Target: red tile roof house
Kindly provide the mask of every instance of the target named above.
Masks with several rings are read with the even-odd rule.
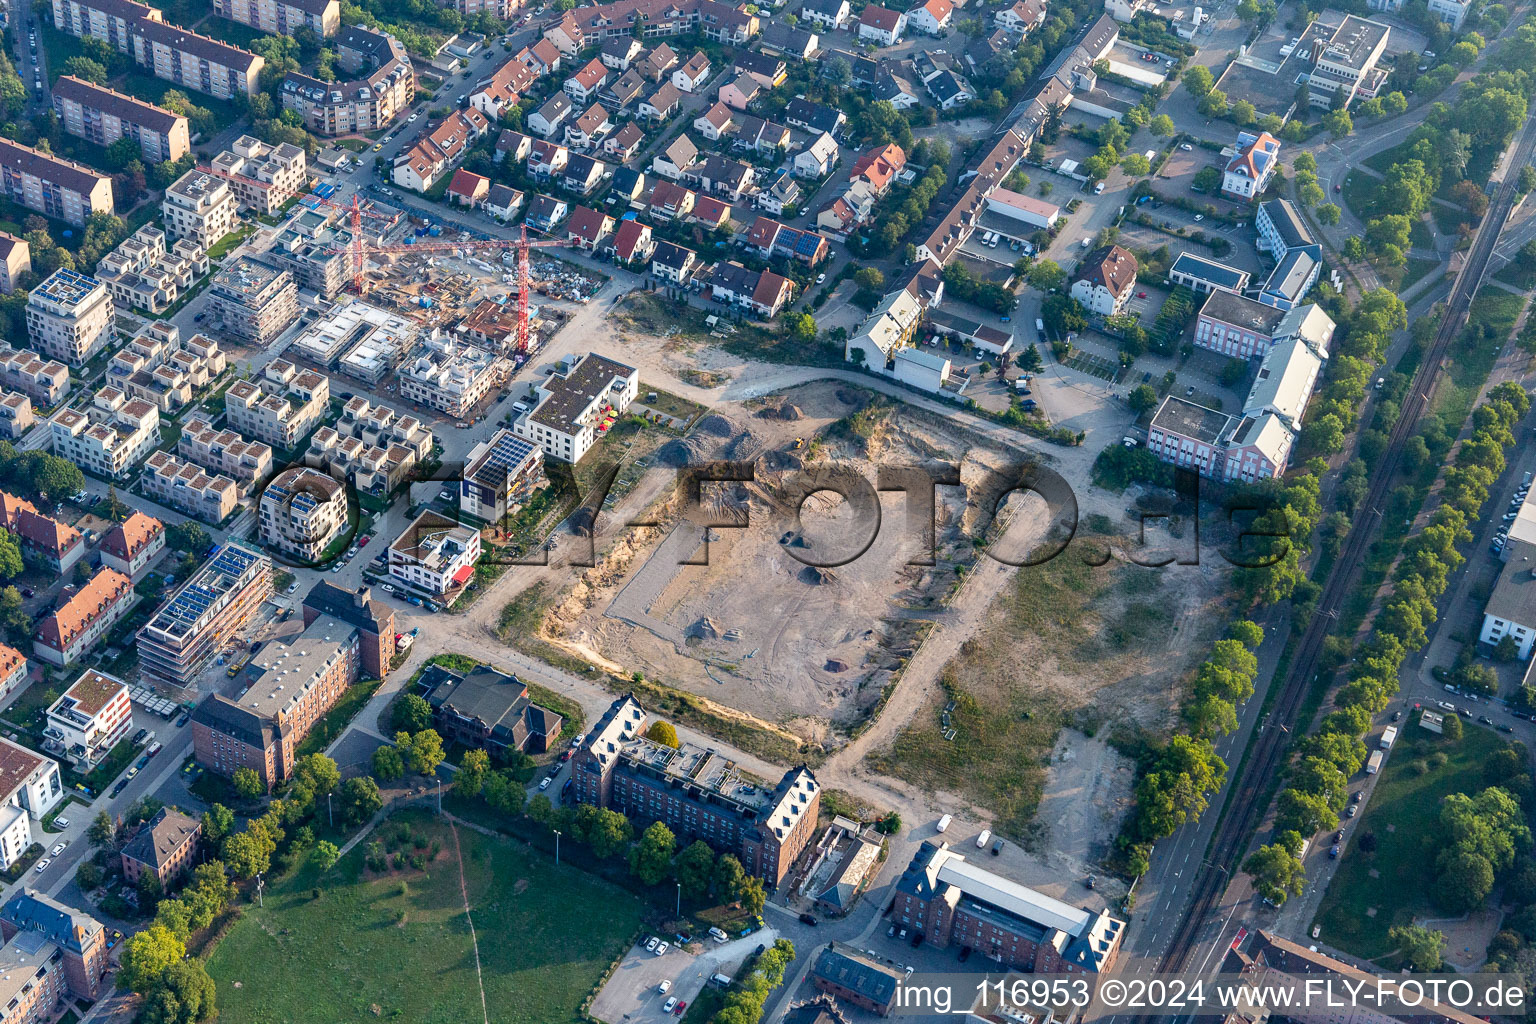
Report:
[[[586,252],[593,252],[607,235],[612,231],[615,219],[596,210],[579,205],[573,211],[566,225],[567,239],[572,243],[573,247]]]
[[[950,27],[954,5],[950,0],[924,0],[926,1],[909,9],[907,13],[907,23],[913,29],[934,36],[939,36],[945,33]]]
[[[89,582],[64,600],[54,612],[39,622],[32,649],[41,660],[60,667],[67,666],[82,656],[121,619],[137,603],[132,582],[127,576],[103,566]]]
[[[102,564],[138,581],[165,548],[165,529],[160,521],[136,510],[127,520],[114,526],[104,535],[100,547]]]
[[[155,875],[164,889],[168,889],[171,882],[191,868],[202,829],[201,821],[165,806],[123,846],[120,856],[124,877],[129,884],[137,885],[140,877],[146,873]]]
[[[0,491],[0,526],[15,536],[25,556],[61,575],[74,566],[85,553],[86,547],[82,535],[72,527],[41,513],[28,501]]]
[[[0,644],[0,701],[6,701],[26,684],[30,674],[27,660],[20,652],[4,644]]]
[[[491,185],[489,179],[461,168],[456,170],[446,193],[450,200],[471,208],[478,206],[488,193]]]
[[[861,40],[872,41],[881,46],[891,46],[899,42],[907,24],[907,17],[904,13],[890,10],[875,4],[868,4],[861,13],[858,23],[858,35]]]
[[[618,261],[625,264],[648,262],[656,248],[650,226],[641,223],[637,220],[627,220],[622,222],[612,244],[612,248]]]

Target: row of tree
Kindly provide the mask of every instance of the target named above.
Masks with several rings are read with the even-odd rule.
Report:
[[[1348,798],[1347,781],[1365,762],[1366,750],[1362,738],[1371,726],[1373,716],[1384,710],[1397,692],[1399,671],[1407,655],[1427,644],[1427,626],[1436,619],[1435,602],[1446,588],[1449,576],[1465,561],[1456,546],[1472,539],[1467,521],[1478,515],[1505,463],[1504,451],[1514,443],[1513,427],[1529,411],[1530,400],[1518,385],[1509,381],[1494,388],[1473,414],[1474,431],[1458,452],[1455,464],[1445,471],[1440,506],[1428,524],[1406,542],[1394,573],[1394,585],[1374,623],[1370,637],[1356,649],[1348,681],[1334,695],[1334,708],[1324,717],[1316,733],[1300,743],[1286,788],[1279,793],[1273,841],[1244,864],[1259,890],[1276,903],[1301,892],[1304,877],[1299,857],[1302,840],[1337,822]]]
[[[1236,729],[1236,706],[1251,697],[1258,668],[1254,652],[1263,640],[1263,629],[1252,621],[1242,620],[1232,623],[1226,638],[1215,642],[1210,657],[1196,669],[1194,684],[1181,712],[1189,733],[1173,736],[1163,748],[1147,751],[1135,790],[1135,807],[1117,841],[1128,871],[1139,875],[1147,869],[1152,844],[1205,813],[1210,794],[1220,789],[1226,780],[1227,764],[1215,753],[1214,740]]]

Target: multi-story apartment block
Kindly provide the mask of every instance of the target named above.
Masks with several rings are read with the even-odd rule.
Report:
[[[278,552],[306,563],[317,563],[326,550],[345,533],[348,523],[348,503],[345,489],[330,475],[305,467],[291,467],[278,474],[262,492],[259,513],[260,537],[265,544]]]
[[[68,368],[61,362],[51,359],[44,359],[29,349],[15,349],[0,341],[0,384],[21,392],[44,408],[52,407],[62,401],[68,394],[70,387]]]
[[[510,368],[506,360],[487,351],[449,338],[426,339],[423,351],[414,360],[402,365],[398,377],[401,398],[438,410],[448,417],[464,419],[490,392],[492,388],[504,382]]]
[[[226,391],[226,422],[230,428],[246,436],[259,439],[278,449],[292,449],[319,424],[328,413],[330,396],[329,380],[325,375],[309,370],[302,370],[286,359],[276,359],[267,365],[261,375],[251,380],[238,381]]]
[[[470,451],[460,482],[460,514],[491,523],[500,522],[523,504],[543,480],[543,448],[504,427]]]
[[[61,576],[74,566],[85,554],[84,538],[76,528],[41,513],[28,501],[0,491],[0,526],[16,538],[21,547],[24,557]]]
[[[6,139],[0,139],[0,192],[20,205],[43,214],[78,226],[84,225],[92,213],[114,213],[114,206],[110,178],[83,165],[48,154]]]
[[[107,347],[114,339],[114,306],[110,293],[100,281],[61,267],[30,292],[26,307],[27,326],[33,349],[72,366],[81,366]]]
[[[736,854],[746,871],[774,887],[785,877],[814,834],[821,796],[820,785],[806,766],[790,769],[772,789],[743,775],[735,762],[690,742],[673,749],[643,737],[646,712],[631,694],[618,699],[595,725],[572,760],[573,800],[619,810],[640,825],[662,820],[685,843],[700,838],[718,851]]]
[[[147,459],[139,481],[144,494],[155,500],[178,509],[188,515],[213,525],[221,524],[234,512],[239,496],[239,489],[234,480],[222,475],[210,474],[197,465],[183,461],[164,451],[155,451]]]
[[[297,289],[288,271],[247,256],[240,256],[220,269],[213,277],[210,289],[214,314],[225,332],[242,341],[258,345],[268,344],[284,332],[299,316]]]
[[[7,740],[0,740],[0,867],[8,868],[23,856],[37,839],[31,826],[32,819],[41,817],[62,799],[64,792],[57,762]]]
[[[150,323],[113,356],[108,365],[108,376],[132,397],[151,402],[164,413],[178,410],[214,383],[227,368],[227,359],[218,342],[202,333],[183,339],[178,328],[169,321],[156,321]],[[179,241],[176,245],[192,245]]]
[[[358,489],[380,496],[386,495],[405,482],[416,465],[431,455],[435,442],[432,431],[415,416],[401,413],[382,405],[374,406],[361,396],[355,396],[347,402],[334,428],[322,427],[313,433],[305,461],[308,465],[322,469],[339,479],[350,479]]]
[[[273,449],[263,442],[247,440],[233,430],[216,430],[210,420],[201,411],[190,414],[182,423],[182,431],[176,447],[178,455],[213,472],[233,478],[245,493],[258,483],[273,472]]]
[[[44,736],[45,749],[64,757],[86,772],[98,765],[130,731],[133,723],[128,685],[121,680],[96,670],[87,670],[47,709]]]
[[[916,932],[937,948],[967,947],[1008,967],[1041,973],[1107,973],[1117,959],[1127,924],[1103,912],[1076,908],[985,869],[951,850],[946,842],[924,841],[898,882],[891,915],[893,923]]]
[[[251,136],[241,136],[232,143],[229,149],[215,157],[212,162],[213,169],[225,175],[239,207],[266,216],[274,214],[287,200],[305,191],[307,162],[304,150],[288,143],[271,146]]]
[[[605,39],[633,34],[637,25],[647,39],[687,34],[696,31],[717,42],[738,46],[746,44],[759,30],[758,18],[744,10],[716,0],[620,0],[600,6],[582,6],[565,12],[557,23],[542,34],[565,55],[572,56],[589,46],[600,45]]]
[[[299,28],[308,28],[322,38],[335,36],[340,28],[340,0],[214,0],[213,10],[216,15],[232,20],[272,35],[292,37]]]
[[[269,789],[291,777],[298,745],[331,706],[360,675],[361,651],[359,628],[329,615],[319,615],[299,634],[287,642],[274,641],[267,644],[242,671],[239,681],[246,693],[237,701],[216,693],[207,697],[197,708],[192,719],[195,758],[200,765],[229,777],[238,767],[252,767]]]
[[[202,826],[199,819],[188,816],[173,808],[163,807],[131,837],[121,850],[120,859],[125,880],[132,885],[137,885],[142,874],[155,875],[164,890],[168,891],[171,884],[192,867]]]
[[[9,294],[15,291],[21,274],[31,271],[30,247],[28,242],[7,232],[0,231],[0,293]]]
[[[132,581],[126,576],[104,565],[86,584],[72,592],[66,587],[65,596],[55,611],[40,621],[33,642],[33,652],[39,659],[64,668],[79,659],[122,618],[126,615],[136,602]]]
[[[344,29],[337,38],[336,52],[339,65],[351,78],[346,81],[325,82],[296,72],[288,74],[281,89],[283,108],[298,111],[309,129],[322,135],[337,135],[383,129],[414,102],[416,81],[407,50],[392,36],[356,25]]]
[[[165,549],[165,530],[161,521],[136,510],[124,521],[116,524],[104,534],[99,550],[103,565],[124,575],[137,582]]]
[[[28,932],[19,934],[0,948],[0,1007],[0,1021],[4,1024],[29,1024],[50,1018],[66,996],[63,962],[64,955],[60,948],[40,935]],[[8,831],[0,835],[0,856],[7,851],[13,838],[20,841],[20,834]]]
[[[426,129],[411,149],[396,156],[392,175],[394,183],[402,188],[424,191],[456,166],[467,154],[470,147],[490,130],[490,122],[480,110],[472,108],[453,111],[438,127]]]
[[[458,594],[473,577],[474,567],[482,552],[478,528],[467,526],[427,509],[400,534],[388,549],[388,569],[390,576],[416,590],[435,595]]]
[[[18,392],[0,390],[0,437],[13,441],[18,440],[36,424],[37,420],[33,412],[31,398]]]
[[[396,647],[393,611],[383,602],[374,602],[367,586],[351,591],[324,581],[315,583],[303,600],[303,616],[306,629],[324,615],[358,629],[361,655],[361,672],[369,678],[386,679]]]
[[[589,352],[549,377],[537,387],[538,400],[533,409],[514,425],[515,434],[539,445],[547,457],[570,463],[578,462],[615,420],[625,412],[638,393],[638,369]]]
[[[90,915],[65,905],[40,892],[24,887],[12,896],[0,910],[0,935],[9,943],[20,933],[30,933],[47,940],[63,952],[63,969],[65,985],[72,994],[85,999],[95,999],[100,993],[110,966],[107,930]]]
[[[66,74],[56,82],[51,91],[53,107],[65,131],[101,147],[109,146],[120,138],[127,137],[138,143],[144,161],[151,163],[175,162],[190,152],[189,122],[186,117],[103,86],[99,86]]]
[[[229,45],[191,31],[156,20],[140,19],[132,28],[130,53],[134,60],[157,78],[224,101],[232,101],[238,94],[253,99],[260,89],[259,74],[265,62],[262,57],[242,48]]]
[[[294,354],[329,370],[338,368],[349,375],[376,385],[414,345],[420,329],[416,321],[361,300],[354,300],[331,309],[295,340],[289,348]]]
[[[189,240],[207,250],[237,226],[237,205],[232,191],[224,179],[193,168],[166,189],[161,212],[171,238]]]
[[[192,685],[209,666],[221,648],[244,627],[272,592],[272,562],[268,557],[240,543],[230,542],[190,577],[139,631],[138,641],[141,669],[148,678],[180,688]]]
[[[141,399],[130,398],[119,388],[109,385],[98,390],[84,412],[69,408],[56,414],[51,423],[53,452],[94,475],[120,481],[161,442],[159,411],[155,405]]]
[[[162,313],[177,301],[194,283],[208,272],[209,260],[203,247],[189,238],[178,239],[167,249],[165,232],[147,223],[100,260],[96,269],[96,277],[108,288],[117,304],[125,308],[135,308],[151,314]]]
[[[28,662],[21,652],[5,644],[0,644],[0,701],[6,701],[27,683],[29,676]]]

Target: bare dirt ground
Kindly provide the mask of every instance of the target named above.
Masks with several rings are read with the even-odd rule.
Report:
[[[916,645],[922,623],[949,616],[940,601],[956,582],[954,567],[975,559],[971,537],[985,528],[991,516],[970,497],[979,476],[1002,465],[1001,456],[933,426],[856,388],[830,383],[810,385],[701,421],[693,435],[656,452],[661,464],[679,465],[723,458],[755,460],[755,481],[707,486],[701,496],[712,512],[738,525],[711,528],[707,565],[679,563],[703,560],[704,527],[689,523],[661,529],[629,557],[630,571],[570,594],[556,609],[552,626],[567,645],[594,652],[602,659],[781,725],[803,739],[834,749],[871,710]],[[910,465],[936,458],[959,463],[967,488],[940,488],[935,512],[938,565],[910,565],[921,553],[921,540],[906,520],[906,499],[897,491],[880,495],[880,525],[863,554],[856,554],[872,527],[835,493],[820,491],[797,509],[783,486],[803,469],[855,474],[873,485],[877,466]],[[806,561],[843,562],[832,567],[806,565]]]

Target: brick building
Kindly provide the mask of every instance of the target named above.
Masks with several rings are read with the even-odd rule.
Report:
[[[154,874],[167,892],[173,881],[192,867],[202,826],[200,821],[170,807],[162,807],[124,846],[120,855],[125,881],[136,886],[144,873]]]
[[[37,933],[63,951],[64,984],[73,995],[93,1000],[101,993],[108,968],[107,932],[100,922],[89,915],[59,902],[41,892],[25,888],[11,896],[0,910],[0,937],[9,942],[19,933]]]
[[[1104,973],[1114,965],[1126,925],[1104,911],[1080,910],[971,863],[944,843],[929,840],[920,847],[897,884],[890,921],[897,926],[912,929],[937,948],[968,947],[1008,968],[1020,968],[1038,973]]]
[[[821,795],[820,785],[805,765],[789,770],[772,789],[744,775],[734,761],[690,742],[676,749],[643,738],[646,712],[632,694],[615,701],[589,734],[571,763],[574,801],[620,810],[640,827],[662,820],[684,845],[698,838],[720,851],[735,854],[748,872],[763,879],[769,887],[779,885],[814,835]]]

